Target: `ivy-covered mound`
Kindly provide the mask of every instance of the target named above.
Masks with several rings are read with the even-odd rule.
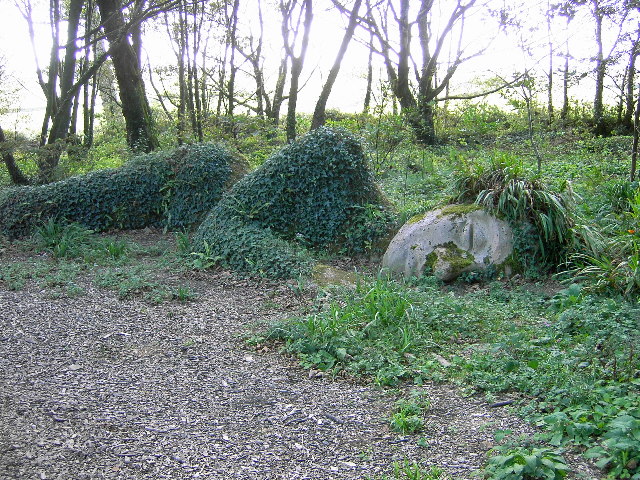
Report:
[[[197,252],[217,260],[222,264],[237,271],[275,277],[294,277],[308,272],[312,262],[308,249],[329,248],[351,252],[362,252],[388,233],[391,213],[387,211],[385,199],[375,183],[368,167],[362,147],[356,138],[346,131],[320,128],[291,143],[270,158],[259,168],[246,176],[227,192],[198,229],[194,238],[194,247]]]
[[[102,170],[45,185],[13,188],[0,192],[0,233],[12,239],[29,235],[35,226],[51,218],[63,221],[76,222],[96,231],[114,229],[135,229],[150,226],[160,226],[172,229],[179,229],[198,224],[222,196],[223,191],[247,171],[247,163],[234,156],[223,147],[213,144],[196,144],[165,152],[152,153],[135,157],[119,168]]]

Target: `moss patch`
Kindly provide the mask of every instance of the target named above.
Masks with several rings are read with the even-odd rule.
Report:
[[[438,217],[441,217],[449,215],[458,216],[464,215],[475,211],[482,210],[482,206],[475,204],[451,204],[453,205],[448,205],[442,208],[441,212],[439,213]]]
[[[419,222],[425,218],[427,213],[421,213],[423,214],[419,214],[415,215],[408,219],[407,224],[414,224]]]
[[[435,248],[444,249],[443,253],[439,255],[439,258],[446,262],[450,266],[452,271],[461,271],[474,263],[474,258],[470,253],[460,248],[452,242],[446,243]]]
[[[425,273],[432,273],[437,262],[438,258],[438,256],[434,250],[426,256],[425,267]]]
[[[435,246],[434,250],[426,256],[425,266],[423,272],[425,274],[433,274],[445,281],[449,281],[455,278],[467,268],[475,263],[473,256],[468,252],[461,249],[453,242],[447,242],[447,243]]]

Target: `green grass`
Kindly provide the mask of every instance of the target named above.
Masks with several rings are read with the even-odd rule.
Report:
[[[40,259],[41,260],[21,261],[0,264],[0,281],[8,290],[22,290],[28,282],[34,279],[44,279],[55,269],[47,261]]]
[[[419,385],[428,380],[456,382],[489,397],[502,393],[519,392],[528,399],[520,405],[524,412],[546,432],[545,441],[553,445],[584,445],[583,450],[601,445],[604,450],[592,450],[608,461],[606,467],[615,472],[623,458],[628,465],[640,449],[640,429],[627,434],[628,453],[616,453],[607,436],[622,419],[629,417],[640,420],[640,379],[640,355],[637,350],[640,340],[640,307],[623,301],[593,296],[574,286],[551,296],[535,292],[535,286],[514,287],[496,282],[471,293],[457,294],[432,281],[409,285],[378,277],[372,281],[361,281],[354,291],[347,290],[313,314],[276,323],[266,334],[262,341],[274,340],[282,343],[284,350],[297,355],[303,366],[333,373],[362,376],[379,385],[388,386],[410,383]],[[403,434],[421,431],[422,418],[410,404],[400,402],[391,416],[391,428]],[[587,413],[603,410],[607,412],[594,419]],[[575,430],[583,431],[580,442],[575,439]],[[450,366],[444,366],[435,355],[447,360]]]
[[[33,255],[30,261],[6,261],[0,264],[0,282],[9,290],[21,290],[31,283],[46,290],[51,297],[71,297],[85,294],[85,289],[79,280],[92,282],[98,287],[116,291],[120,299],[139,297],[155,303],[171,301],[184,302],[195,300],[197,295],[188,284],[178,285],[166,278],[192,267],[169,242],[161,241],[154,245],[145,247],[131,241],[111,235],[98,235],[87,229],[76,224],[66,224],[49,221],[35,231],[32,237],[16,244],[23,254]],[[159,271],[168,275],[158,275]]]
[[[189,286],[183,285],[179,285],[169,291],[172,300],[176,300],[180,302],[188,302],[196,299],[199,296]]]
[[[137,295],[154,295],[158,290],[160,286],[153,278],[149,269],[141,265],[136,266],[116,267],[109,267],[96,273],[94,280],[98,287],[114,290],[118,293],[118,297],[122,299],[130,298]]]
[[[394,411],[390,420],[390,426],[393,431],[400,433],[404,435],[417,433],[423,430],[424,426],[424,421],[423,417],[425,412],[429,409],[430,402],[425,393],[416,390],[411,392],[408,398],[402,398],[396,401]]]
[[[386,475],[378,478],[375,480],[446,480],[450,478],[441,468],[434,466],[428,468],[421,466],[417,461],[410,461],[405,459],[401,462],[394,462],[392,466],[393,470],[391,475]]]
[[[443,372],[434,354],[448,356],[459,363],[463,360],[453,358],[461,353],[457,345],[468,344],[467,355],[474,348],[502,333],[508,336],[515,323],[526,324],[532,329],[545,322],[544,309],[536,306],[541,300],[523,290],[506,290],[497,282],[481,292],[460,296],[451,293],[443,294],[439,285],[434,279],[426,279],[412,289],[382,276],[371,282],[361,281],[354,291],[344,290],[343,295],[313,315],[277,324],[266,334],[266,338],[284,340],[287,351],[299,353],[303,365],[323,370],[344,371],[350,374],[371,375],[376,383],[392,386],[402,380],[411,379],[419,383],[420,379],[440,378]]]

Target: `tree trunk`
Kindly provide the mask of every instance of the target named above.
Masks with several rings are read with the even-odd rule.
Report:
[[[284,98],[284,90],[289,69],[288,56],[285,56],[282,60],[280,65],[272,102],[270,109],[268,103],[266,106],[266,110],[267,118],[271,119],[275,126],[278,126],[280,122],[280,112]]]
[[[262,71],[259,63],[261,47],[256,54],[257,56],[255,60],[251,62],[253,67],[256,84],[256,88],[255,92],[257,105],[256,106],[256,113],[263,121],[265,116],[264,99],[266,94],[265,91],[264,81]]]
[[[120,107],[117,97],[115,85],[116,84],[115,75],[113,71],[113,63],[108,61],[100,68],[97,74],[97,86],[102,105],[102,107],[107,123],[115,118]],[[95,50],[96,55],[100,56],[106,53],[103,42],[97,41]]]
[[[251,65],[256,85],[255,87],[256,103],[256,113],[260,118],[264,120],[265,114],[265,98],[268,102],[268,99],[265,88],[263,71],[260,64],[262,57],[262,50],[264,42],[264,23],[262,9],[262,1],[258,0],[257,5],[258,11],[259,35],[255,49],[253,43],[253,37],[250,38],[250,46],[251,50],[248,54],[239,49],[240,52]]]
[[[264,119],[265,117],[265,99],[268,104],[268,97],[265,90],[264,78],[260,63],[262,47],[262,39],[260,39],[257,48],[248,54],[243,54],[252,67],[253,72],[253,76],[255,80],[255,91],[256,103],[255,112],[259,118]]]
[[[315,107],[312,119],[311,130],[315,129],[325,124],[326,120],[326,105],[333,86],[338,75],[343,59],[356,28],[358,20],[358,13],[363,0],[355,0],[353,8],[350,14],[348,26],[343,37],[342,42],[335,60],[327,78]]]
[[[229,37],[227,34],[226,39],[224,53],[223,57],[221,58],[219,70],[218,75],[218,86],[217,84],[218,91],[216,111],[216,116],[219,117],[222,115],[222,109],[226,96],[226,68],[230,45]]]
[[[94,74],[88,82],[83,85],[82,93],[83,99],[83,145],[86,150],[93,145],[93,134],[95,115],[95,104],[97,92],[97,74]],[[88,0],[85,10],[85,30],[94,30],[94,4],[92,0]],[[84,59],[81,70],[83,74],[88,70],[89,64],[88,59],[91,57],[93,50],[92,42],[87,41],[85,44]]]
[[[149,152],[159,147],[159,142],[156,136],[152,113],[146,95],[139,63],[134,49],[127,39],[124,17],[121,11],[120,0],[97,0],[104,30],[110,45],[109,51],[111,56],[119,89],[122,111],[125,120],[127,135],[127,143],[134,152]]]
[[[620,84],[614,81],[614,83],[618,90],[617,92],[616,115],[616,125],[622,126],[623,117],[623,113],[625,105],[626,94],[627,86],[627,81],[629,74],[629,69],[626,65],[624,70]]]
[[[382,54],[390,86],[393,93],[393,114],[397,115],[397,106],[396,99],[400,106],[400,112],[405,118],[416,132],[420,129],[420,125],[418,103],[411,90],[409,79],[410,45],[411,41],[411,30],[413,22],[409,22],[409,0],[401,0],[400,7],[400,14],[397,19],[400,42],[397,67],[395,69],[391,59],[391,52],[389,46],[387,31],[376,31],[381,47]],[[421,12],[425,13],[421,8]]]
[[[40,142],[40,146],[46,146],[49,129],[49,122],[55,114],[57,110],[58,93],[57,86],[60,67],[60,63],[58,55],[60,38],[59,28],[61,23],[59,1],[57,0],[50,0],[50,14],[52,34],[52,45],[49,60],[48,82],[44,85],[47,102],[45,117],[42,127]]]
[[[286,120],[286,138],[288,143],[296,139],[296,118],[297,100],[299,84],[299,78],[302,70],[303,64],[300,58],[292,58],[291,80],[288,101],[287,115]]]
[[[415,115],[416,101],[411,91],[409,80],[409,69],[411,34],[411,24],[409,21],[409,0],[401,0],[400,5],[400,16],[398,22],[400,43],[396,83],[394,91],[400,103],[402,114],[408,114],[410,117]]]
[[[131,44],[133,49],[135,53],[135,57],[137,61],[137,70],[142,71],[142,22],[134,22],[131,27]],[[140,16],[142,11],[145,6],[146,0],[134,0],[134,16]]]
[[[635,179],[637,167],[638,146],[639,142],[640,132],[640,95],[638,98],[634,116],[634,127],[633,140],[632,155],[630,173],[630,180],[632,183]]]
[[[203,139],[202,122],[202,102],[200,84],[200,79],[198,75],[198,59],[201,37],[201,31],[204,15],[198,11],[199,2],[191,3],[186,0],[180,0],[170,21],[169,13],[165,13],[164,22],[176,59],[178,78],[178,102],[173,102],[169,93],[164,94],[177,109],[176,135],[178,145],[182,145],[191,138]],[[161,97],[150,74],[151,85],[158,95],[163,109],[168,118],[172,118]]]
[[[76,94],[73,98],[72,106],[72,110],[70,118],[70,123],[68,131],[68,135],[73,137],[77,135],[77,128],[78,114],[80,102],[80,96],[81,92],[79,89]]]
[[[1,152],[3,161],[7,169],[12,182],[15,185],[26,185],[31,184],[29,180],[23,173],[17,165],[15,159],[7,142],[2,128],[0,125],[0,152]]]
[[[90,93],[85,85],[86,94],[85,95],[85,102],[83,106],[84,117],[83,132],[84,137],[83,142],[85,148],[88,149],[93,145],[94,135],[95,113],[95,108],[98,91],[98,80],[97,75],[92,78]]]
[[[179,98],[177,108],[176,140],[178,145],[183,145],[185,141],[186,129],[187,84],[186,86],[187,79],[185,73],[185,67],[186,31],[185,18],[186,14],[183,8],[183,2],[180,2],[177,10],[178,20],[178,30],[173,43],[177,44],[175,52],[178,66],[178,74]],[[170,26],[167,18],[167,29],[170,30]]]
[[[73,101],[75,95],[73,91],[76,69],[76,41],[80,17],[85,0],[70,0],[67,21],[67,36],[64,61],[60,62],[58,55],[59,46],[57,25],[53,26],[54,30],[48,82],[47,87],[47,110],[41,134],[41,147],[48,146],[38,151],[38,160],[39,174],[43,182],[49,182],[53,180],[55,171],[58,166],[63,147],[60,143],[67,138],[70,129]],[[59,5],[58,0],[53,0],[51,4],[52,20],[60,22]],[[51,124],[47,137],[46,132],[50,120]],[[57,89],[58,79],[60,88],[60,95]]]
[[[547,12],[546,16],[547,24],[547,32],[549,51],[549,62],[547,76],[547,106],[548,124],[552,124],[554,119],[553,92],[553,78],[554,62],[553,64],[554,48],[551,33],[551,22],[550,3],[548,0],[547,5]]]
[[[474,6],[476,0],[468,0],[463,5],[462,0],[457,0],[449,13],[445,23],[436,29],[431,25],[429,16],[434,5],[434,0],[421,0],[416,19],[411,22],[409,18],[410,9],[409,0],[400,0],[398,11],[393,10],[393,18],[398,26],[399,45],[396,50],[398,62],[394,64],[391,44],[387,30],[387,11],[382,12],[382,21],[378,22],[368,15],[365,21],[370,32],[376,36],[380,44],[380,50],[394,96],[400,102],[401,112],[415,132],[418,141],[425,144],[433,144],[435,140],[435,105],[438,96],[448,85],[458,66],[465,60],[463,56],[462,33],[464,29],[465,12]],[[419,39],[422,52],[422,65],[416,75],[418,82],[418,97],[414,97],[409,79],[411,55],[410,50],[412,26],[417,23],[419,32]],[[460,25],[457,50],[454,58],[441,79],[437,75],[439,57],[452,34],[456,25]],[[434,50],[430,52],[430,42]]]
[[[603,101],[604,83],[606,71],[606,64],[603,52],[602,26],[603,22],[603,12],[601,11],[600,0],[592,0],[592,4],[594,8],[594,18],[596,23],[595,36],[595,40],[597,45],[596,64],[595,72],[596,76],[594,103],[593,111],[594,131],[594,135],[606,136],[607,130],[604,115],[604,105]]]
[[[424,145],[436,145],[435,118],[435,102],[431,101],[424,101],[425,97],[420,97],[419,107],[418,109],[419,117],[414,124],[414,128],[416,132],[416,137],[418,141]]]
[[[65,56],[60,79],[60,88],[61,96],[68,96],[69,99],[63,104],[58,103],[55,114],[52,119],[52,124],[47,144],[52,144],[59,140],[67,137],[69,129],[71,118],[73,96],[67,95],[71,90],[74,83],[76,68],[76,40],[80,18],[82,11],[84,0],[72,0],[69,5],[67,43],[65,50]]]
[[[568,116],[569,110],[569,93],[568,95],[569,87],[569,53],[568,48],[565,53],[565,58],[563,72],[563,104],[560,116],[562,120],[566,120]]]
[[[369,48],[367,68],[366,87],[365,96],[363,106],[363,114],[369,114],[372,93],[373,71],[373,34],[371,34],[369,44]]]
[[[633,42],[631,51],[629,57],[627,85],[625,100],[625,111],[621,121],[622,125],[627,131],[631,131],[634,126],[633,120],[634,104],[634,88],[636,64],[636,60],[640,52],[640,37]]]
[[[289,44],[285,45],[291,60],[291,80],[289,93],[286,126],[286,137],[288,142],[293,141],[296,137],[296,116],[297,100],[299,88],[299,80],[304,64],[306,53],[308,47],[311,24],[313,17],[313,7],[312,0],[303,0],[301,8],[304,8],[305,12],[303,27],[303,38],[301,44],[300,54],[296,56],[294,52],[294,46]],[[282,28],[287,28],[284,24]]]
[[[238,18],[239,0],[234,0],[230,21],[230,28],[229,32],[230,36],[230,50],[229,73],[229,78],[227,86],[227,105],[228,103],[227,113],[230,117],[234,115],[235,101],[235,79],[238,68],[235,63],[235,56],[237,49],[237,28]]]
[[[203,124],[202,126],[203,116],[203,112],[201,100],[200,83],[197,61],[200,50],[202,35],[202,23],[204,16],[204,11],[200,12],[198,18],[197,11],[198,3],[193,6],[197,9],[194,15],[193,29],[192,56],[190,64],[190,69],[193,86],[193,90],[194,128],[196,136],[199,142],[204,141]]]
[[[189,23],[187,9],[185,4],[184,24],[185,34],[184,36],[185,42],[184,41],[186,65],[186,75],[187,79],[186,84],[186,104],[192,135],[196,136],[198,130],[196,108],[194,98],[194,71],[192,67],[192,42],[194,45],[197,43],[196,38],[197,31],[195,29],[192,33]],[[197,8],[197,3],[194,3],[193,8]],[[193,22],[195,27],[196,23],[195,17]],[[194,16],[198,13],[194,12]]]

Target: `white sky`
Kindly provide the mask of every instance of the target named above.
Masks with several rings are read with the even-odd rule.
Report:
[[[11,0],[0,0],[0,54],[6,58],[7,71],[16,82],[19,92],[13,106],[23,111],[17,125],[12,117],[1,121],[12,122],[21,130],[28,126],[37,129],[43,113],[44,97],[36,81],[36,68],[25,21]],[[335,12],[323,11],[322,5],[330,5],[328,0],[316,0],[309,52],[301,80],[309,80],[300,95],[299,111],[312,111],[323,80],[332,64],[342,38],[342,22],[337,19]],[[467,93],[478,88],[467,83],[480,78],[487,78],[496,73],[509,77],[512,72],[535,67],[536,60],[525,57],[516,45],[516,38],[512,37],[501,37],[494,41],[486,54],[461,66],[454,79],[451,93]],[[364,96],[367,53],[365,47],[356,42],[352,42],[343,63],[341,71],[329,101],[328,108],[336,108],[345,111],[361,111]],[[571,49],[576,61],[588,57],[593,48],[592,26],[582,18],[572,22]],[[172,50],[163,43],[164,35],[150,34],[145,40],[144,46],[151,59],[152,65],[171,64],[174,60]],[[279,56],[280,27],[277,14],[267,12],[265,7],[266,34],[273,39],[274,49],[265,51],[266,58],[273,65],[277,65]],[[47,23],[46,0],[33,0],[42,2],[45,8],[40,10],[42,17],[36,20],[40,25],[37,34],[39,60],[42,66],[46,65],[49,52],[49,33]],[[548,60],[544,59],[547,48],[546,28],[543,24],[538,31],[526,33],[527,39],[538,45],[536,56],[540,59],[540,68],[546,68]],[[476,44],[483,44],[487,35],[492,33],[485,23],[475,21],[472,17],[465,26],[474,34],[468,37]],[[584,100],[590,101],[589,79],[582,82],[583,90],[575,89],[571,94],[582,96]],[[529,19],[534,19],[541,7],[537,0],[528,0]],[[255,20],[246,20],[251,11],[250,5],[248,11],[240,15],[240,23],[255,25]],[[374,75],[382,76],[381,62],[377,62]],[[274,78],[268,78],[266,86],[273,86]],[[560,68],[560,59],[556,58],[556,67]],[[556,79],[556,85],[561,84],[559,75]],[[253,84],[246,84],[247,89],[253,88]],[[562,33],[560,28],[555,28],[558,33]],[[588,69],[584,64],[579,68]],[[363,38],[368,34],[360,33]],[[6,129],[13,128],[7,124]]]

